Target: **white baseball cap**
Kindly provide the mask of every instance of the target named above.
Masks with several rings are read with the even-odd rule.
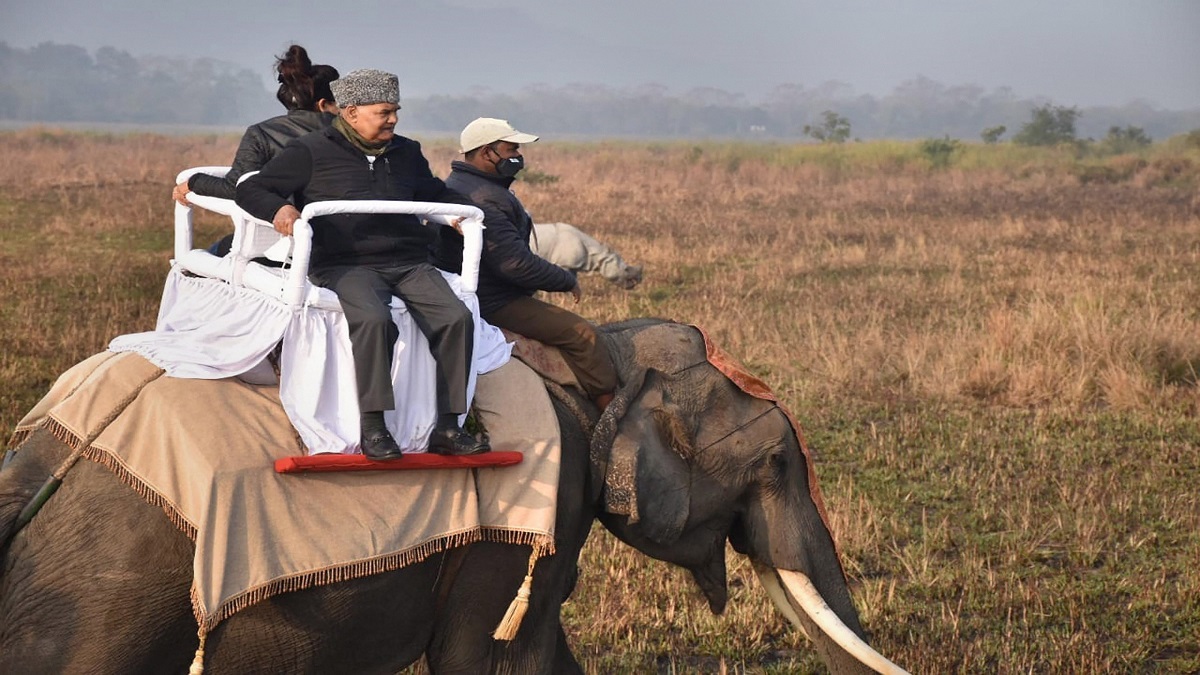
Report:
[[[465,153],[497,141],[506,141],[518,144],[531,143],[538,140],[538,136],[519,132],[505,120],[480,117],[469,123],[463,130],[460,137],[460,151]]]

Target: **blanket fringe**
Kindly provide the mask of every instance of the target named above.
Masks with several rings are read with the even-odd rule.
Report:
[[[530,546],[541,551],[538,557],[552,555],[556,552],[554,538],[553,536],[545,533],[523,530],[515,530],[483,526],[481,532],[483,541],[505,544]]]
[[[7,447],[12,450],[14,450],[26,441],[31,434],[37,429],[36,425],[32,427],[20,428],[15,429],[9,438]]]
[[[43,417],[32,422],[24,426],[18,426],[11,435],[8,442],[8,447],[14,450],[20,445],[24,443],[37,429],[43,427],[48,418]],[[103,352],[108,355],[90,371],[88,376],[81,378],[58,402],[69,400],[87,381],[90,377],[100,365],[118,355],[113,352]]]
[[[75,443],[70,445],[72,451],[39,489],[32,501],[26,504],[13,524],[13,531],[20,530],[30,523],[46,502],[57,490],[68,472],[78,461],[95,440],[110,426],[138,396],[144,388],[163,375],[165,371],[161,367],[141,382],[124,398],[82,439],[75,438]],[[12,458],[6,456],[5,465]]]
[[[483,536],[478,528],[433,539],[411,549],[372,559],[327,568],[276,580],[249,590],[228,600],[211,612],[206,613],[195,586],[191,590],[191,597],[194,613],[198,622],[204,630],[212,630],[221,622],[241,610],[268,598],[281,594],[388,572],[421,562],[430,556],[454,548],[481,541]]]
[[[53,417],[45,417],[39,426],[50,432],[53,436],[73,450],[77,450],[82,444],[84,439],[73,432]]]
[[[185,519],[173,503],[165,499],[138,476],[129,470],[118,458],[108,451],[92,445],[84,451],[84,457],[104,466],[114,473],[120,480],[132,489],[149,504],[161,508],[172,524],[177,528],[194,543],[197,537],[197,527]]]
[[[51,474],[61,482],[65,475],[91,445],[125,410],[141,393],[147,386],[166,373],[163,368],[156,368],[153,372],[134,387],[129,394],[119,401],[85,438],[79,440],[71,455]]]
[[[161,508],[170,521],[190,539],[194,542],[197,536],[196,527],[185,519],[174,505],[165,499],[138,476],[130,471],[118,458],[108,451],[93,445],[83,449],[82,456],[107,468],[148,503]],[[61,442],[74,450],[80,450],[84,440],[52,417],[46,417],[40,425]]]

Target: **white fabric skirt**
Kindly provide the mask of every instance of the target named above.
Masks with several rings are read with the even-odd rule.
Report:
[[[266,294],[217,279],[187,275],[175,266],[168,275],[155,331],[116,337],[109,345],[110,351],[134,351],[165,370],[171,377],[205,379],[237,377],[253,384],[275,385],[275,374],[266,357],[282,341],[278,381],[282,405],[309,453],[358,453],[360,432],[356,382],[346,320],[332,290],[312,286],[304,306],[294,310]],[[405,452],[424,452],[436,418],[436,385],[435,364],[427,341],[399,299],[393,299],[392,315],[399,331],[391,368],[396,407],[384,414],[390,431]],[[442,272],[451,287],[472,313],[475,326],[473,365],[468,381],[468,402],[473,398],[477,376],[500,367],[510,358],[512,348],[499,329],[481,320],[475,294],[462,291],[458,276]],[[256,265],[258,273],[274,273]]]

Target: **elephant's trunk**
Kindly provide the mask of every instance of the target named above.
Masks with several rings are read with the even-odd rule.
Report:
[[[756,565],[756,570],[763,585],[775,606],[794,625],[814,641],[832,672],[864,672],[863,667],[875,672],[889,674],[906,674],[906,671],[873,649],[847,626],[828,605],[808,577],[804,573]],[[848,655],[857,661],[845,663],[822,644],[821,633],[830,639]]]

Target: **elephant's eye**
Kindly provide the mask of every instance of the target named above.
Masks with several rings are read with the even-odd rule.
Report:
[[[782,449],[775,449],[770,452],[768,459],[769,464],[772,470],[781,473],[785,471],[787,466],[787,453]]]
[[[784,448],[776,448],[769,451],[764,458],[761,470],[760,482],[763,489],[772,492],[783,489],[787,482],[789,460]]]

